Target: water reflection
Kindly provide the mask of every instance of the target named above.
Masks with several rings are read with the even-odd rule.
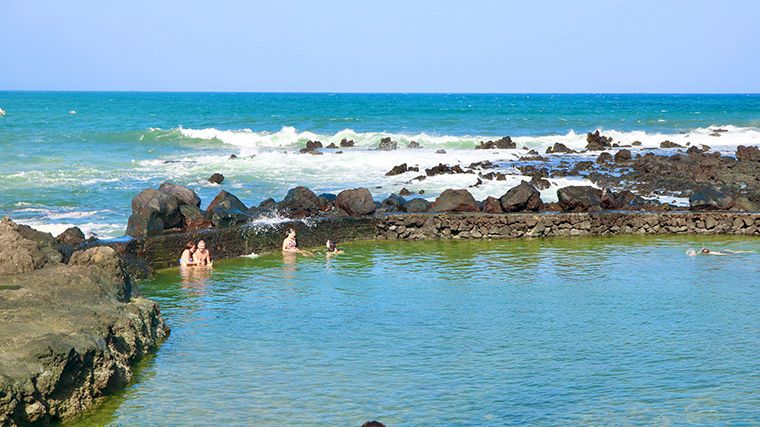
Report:
[[[212,269],[199,267],[187,266],[179,266],[179,272],[181,279],[182,287],[185,289],[190,289],[204,292],[207,286],[209,278],[211,277]]]

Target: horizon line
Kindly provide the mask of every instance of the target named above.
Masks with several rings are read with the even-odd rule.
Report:
[[[4,89],[0,88],[0,92],[36,92],[59,93],[147,93],[186,94],[295,94],[350,95],[760,95],[760,92],[611,92],[491,92],[473,92],[463,91],[443,92],[422,91],[418,92],[410,91],[379,91],[375,92],[369,91],[247,91],[225,90],[127,90],[117,89],[113,90],[65,89]]]

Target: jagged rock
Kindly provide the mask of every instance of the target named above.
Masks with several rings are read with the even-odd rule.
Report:
[[[83,232],[77,227],[70,227],[65,230],[56,237],[56,240],[61,244],[66,244],[71,246],[76,247],[82,244],[85,240],[85,236]]]
[[[322,205],[322,202],[313,191],[303,186],[299,186],[289,190],[285,198],[279,204],[279,210],[291,217],[301,217],[310,216],[318,214]]]
[[[407,146],[407,148],[414,149],[418,149],[423,147],[419,144],[419,143],[415,141],[411,141]]]
[[[406,204],[406,200],[402,197],[392,193],[389,197],[382,201],[380,205],[380,209],[386,212],[398,212],[403,210],[403,206]]]
[[[576,153],[576,151],[571,149],[564,144],[563,143],[555,142],[553,146],[548,148],[547,147],[546,154],[570,153]]]
[[[632,154],[630,150],[626,149],[621,149],[615,153],[614,158],[615,163],[621,163],[628,162],[632,160]]]
[[[760,162],[760,149],[756,146],[748,146],[738,145],[736,152],[736,156],[737,160],[745,162]]]
[[[586,149],[589,151],[600,151],[611,147],[612,138],[601,135],[599,130],[597,130],[593,133],[587,133],[587,144]]]
[[[479,174],[480,177],[484,179],[491,180],[503,181],[507,179],[506,175],[504,173],[500,172],[490,172],[483,174]]]
[[[389,171],[384,175],[389,176],[393,176],[401,174],[410,171],[419,172],[419,167],[408,167],[406,163],[405,163],[395,166]]]
[[[460,174],[467,173],[458,165],[450,166],[439,163],[439,165],[433,167],[425,170],[427,176],[432,176],[444,174]]]
[[[276,211],[278,209],[278,205],[277,203],[273,198],[269,197],[261,202],[258,206],[258,207],[261,211],[270,212]]]
[[[353,147],[356,145],[355,144],[354,140],[351,140],[344,138],[340,141],[340,147],[347,148]]]
[[[601,208],[601,202],[602,190],[589,186],[569,186],[557,189],[558,203],[563,211],[569,211],[582,212],[586,211],[597,210]]]
[[[530,183],[537,189],[540,190],[544,190],[550,188],[551,184],[547,179],[543,178],[540,175],[536,174],[531,177]]]
[[[407,196],[412,194],[411,191],[406,188],[402,188],[399,192],[399,195],[403,196]]]
[[[151,209],[145,209],[138,211],[133,211],[128,220],[126,234],[135,238],[140,238],[148,236],[161,234],[164,230],[165,226],[162,217],[158,211]]]
[[[447,189],[436,199],[432,206],[431,210],[437,212],[475,212],[479,211],[478,204],[470,192],[464,189]]]
[[[725,194],[713,186],[705,186],[692,194],[689,198],[690,210],[727,210],[731,208],[733,204],[733,201],[731,197]]]
[[[485,161],[474,162],[467,166],[468,169],[492,169],[497,167],[497,165],[496,165],[489,160],[483,160]]]
[[[178,200],[179,204],[185,204],[200,207],[201,203],[200,197],[191,189],[187,187],[167,182],[160,184],[159,191],[167,193],[173,196]]]
[[[206,211],[207,218],[217,227],[227,227],[245,223],[250,219],[248,212],[248,208],[237,197],[230,193],[223,190],[221,190],[209,205]]]
[[[330,143],[330,144],[325,147],[325,148],[332,149],[336,149],[339,147],[334,143]]]
[[[349,215],[354,216],[359,216],[372,214],[375,211],[376,207],[371,194],[367,188],[355,188],[357,189],[342,190],[337,196],[335,203],[336,206],[341,209]]]
[[[59,250],[59,243],[48,233],[41,233],[27,226],[16,223],[7,218],[3,218],[0,222],[0,275],[24,273],[45,267],[46,265],[60,263],[63,257]]]
[[[539,191],[531,184],[523,180],[520,184],[507,191],[499,200],[502,208],[506,212],[533,211],[540,211],[543,207],[543,203],[540,197]]]
[[[184,204],[179,207],[182,218],[182,228],[185,230],[192,230],[206,228],[210,227],[212,224],[206,217],[199,207],[188,204]]]
[[[446,154],[446,151],[444,149],[443,149],[436,150],[435,154]]]
[[[223,174],[219,173],[214,173],[209,177],[208,181],[212,183],[219,184],[223,182],[225,178]]]
[[[660,142],[660,148],[666,149],[675,148],[683,148],[683,146],[674,142],[667,140]]]
[[[480,141],[479,145],[474,148],[476,149],[512,149],[516,148],[516,143],[514,143],[508,135],[495,141],[490,140],[488,141]]]
[[[308,140],[305,147],[299,150],[300,153],[313,153],[317,150],[324,147],[320,141],[316,141]]]
[[[181,222],[181,216],[179,210],[180,202],[175,196],[166,192],[152,189],[146,189],[133,198],[131,205],[134,214],[146,215],[148,211],[156,211],[163,223],[165,230],[179,226]]]
[[[403,211],[411,213],[427,212],[430,207],[430,202],[422,198],[415,198],[406,202],[403,206]]]
[[[500,203],[499,199],[494,197],[490,196],[481,202],[480,207],[480,211],[487,213],[504,213]]]
[[[378,150],[385,151],[389,151],[396,150],[398,145],[396,141],[392,141],[390,137],[382,137],[378,147]]]

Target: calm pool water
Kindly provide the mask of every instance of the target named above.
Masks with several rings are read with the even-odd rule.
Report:
[[[220,263],[212,274],[187,277],[172,269],[143,284],[143,293],[159,302],[173,332],[156,356],[144,362],[133,385],[82,420],[81,424],[134,425],[189,425],[356,426],[373,418],[390,425],[607,425],[760,424],[760,254],[686,257],[686,249],[708,243],[713,249],[760,250],[760,239],[686,237],[652,238],[617,237],[487,242],[380,242],[345,244],[346,254],[330,259],[320,256],[284,262],[280,254]]]

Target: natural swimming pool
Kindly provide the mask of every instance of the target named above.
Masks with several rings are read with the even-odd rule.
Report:
[[[373,418],[390,425],[575,425],[730,424],[758,422],[760,371],[760,254],[686,257],[685,250],[707,244],[710,248],[760,251],[760,239],[729,237],[634,237],[630,236],[500,241],[416,242],[360,242],[343,245],[346,253],[330,260],[322,256],[285,261],[280,254],[220,262],[211,274],[184,275],[168,269],[142,285],[143,294],[159,302],[173,332],[155,356],[143,362],[135,383],[80,421],[84,424],[136,425],[356,425]]]

